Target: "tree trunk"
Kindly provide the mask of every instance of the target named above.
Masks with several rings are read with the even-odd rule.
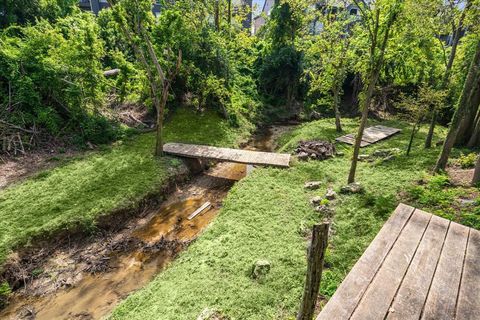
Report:
[[[480,136],[480,116],[477,116],[474,129],[467,144],[467,147],[472,148],[477,146]]]
[[[311,245],[309,249],[308,258],[307,272],[302,303],[299,312],[297,316],[297,320],[312,320],[318,295],[322,273],[325,253],[328,243],[328,237],[329,223],[320,224],[314,225],[312,235]]]
[[[219,1],[221,0],[215,0],[214,17],[215,23],[215,27],[218,32],[220,29],[220,14]]]
[[[340,102],[339,86],[336,84],[333,89],[334,107],[335,117],[336,131],[340,133],[340,132],[344,131],[342,130],[341,121],[341,116],[339,108]]]
[[[437,110],[434,108],[432,111],[432,116],[429,129],[425,142],[425,147],[426,149],[431,148],[434,132],[437,120]]]
[[[467,113],[468,105],[475,87],[479,85],[480,77],[480,40],[477,44],[475,55],[472,60],[467,77],[465,81],[463,90],[458,105],[457,109],[454,114],[452,120],[449,131],[438,160],[435,167],[434,172],[437,173],[445,169],[447,164],[450,153],[454,145],[458,131],[459,124]]]
[[[231,7],[232,3],[232,0],[228,0],[228,24],[230,27],[231,23],[232,13]]]
[[[467,1],[467,4],[460,17],[459,23],[454,32],[453,37],[452,48],[450,54],[449,59],[447,63],[445,73],[442,82],[441,86],[441,90],[447,89],[450,77],[451,71],[455,58],[458,45],[461,35],[463,28],[463,23],[466,16],[467,11],[471,5],[471,1]],[[437,111],[435,108],[432,113],[432,118],[428,134],[425,143],[425,148],[430,148],[432,141],[437,119]]]
[[[161,99],[160,104],[157,109],[157,115],[156,142],[155,155],[158,156],[163,157],[164,154],[163,149],[163,128],[164,112],[166,105],[168,99],[169,85],[167,82],[162,91],[162,95]]]
[[[467,108],[467,114],[461,122],[459,126],[458,132],[455,144],[458,145],[463,145],[467,143],[473,132],[475,126],[476,120],[476,115],[478,114],[478,110],[480,102],[480,86],[477,86],[472,93],[472,95]]]
[[[407,150],[406,155],[409,156],[413,143],[414,138],[417,131],[418,131],[417,129],[419,126],[420,121],[417,121],[414,125],[412,130],[408,146]]]
[[[472,181],[472,185],[477,185],[480,181],[480,156],[479,154],[476,163],[473,177]]]
[[[370,51],[371,56],[370,67],[371,68],[367,90],[363,104],[362,115],[360,124],[355,141],[354,151],[350,170],[348,180],[348,184],[355,182],[356,171],[360,149],[364,131],[368,118],[369,109],[372,101],[374,90],[380,74],[381,69],[383,65],[385,52],[388,43],[390,30],[397,17],[398,12],[393,12],[390,16],[385,26],[384,37],[382,40],[380,48],[380,54],[377,60],[375,59],[377,44],[377,40],[379,29],[380,15],[380,11],[377,11],[375,19],[376,19],[374,32],[371,41],[372,41]],[[355,3],[359,5],[357,0]]]

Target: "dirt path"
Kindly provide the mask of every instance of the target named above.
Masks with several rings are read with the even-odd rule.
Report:
[[[7,308],[0,312],[0,319],[99,319],[111,312],[117,304],[129,294],[150,282],[179,252],[187,247],[190,242],[195,240],[214,218],[221,208],[223,200],[234,183],[247,175],[247,165],[228,163],[219,163],[182,186],[178,187],[159,208],[153,208],[147,211],[140,217],[132,219],[122,231],[101,235],[78,243],[74,241],[68,245],[25,258],[14,257],[8,267],[21,284],[21,288],[14,293]],[[275,148],[275,139],[289,127],[276,127],[256,135],[248,144],[247,149],[271,151]],[[207,201],[212,204],[211,208],[190,221],[187,217]],[[38,260],[44,261],[38,265]]]

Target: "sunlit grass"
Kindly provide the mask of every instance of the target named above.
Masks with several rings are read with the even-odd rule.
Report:
[[[206,307],[219,310],[233,319],[292,319],[298,308],[303,287],[306,261],[307,234],[313,224],[323,219],[310,206],[309,199],[316,195],[322,196],[329,186],[337,190],[346,183],[352,147],[340,144],[339,150],[345,152],[345,156],[321,162],[314,161],[297,163],[287,170],[267,168],[256,170],[232,189],[219,216],[203,235],[164,272],[145,288],[126,299],[113,314],[113,319],[195,319]],[[321,293],[330,296],[374,237],[400,200],[402,191],[428,172],[433,165],[440,148],[422,149],[426,131],[424,127],[418,135],[410,158],[403,154],[389,162],[359,163],[357,179],[367,188],[364,195],[341,196],[333,203],[336,212],[334,216]],[[332,140],[339,135],[334,131],[334,119],[326,119],[303,125],[281,138],[282,151],[291,151],[299,140],[318,139]],[[375,145],[362,149],[362,153],[370,153],[377,149],[394,148],[406,149],[410,131],[407,123],[390,121],[382,124],[404,129],[402,133]],[[262,284],[251,279],[250,272],[253,263],[261,258],[272,262],[271,272]],[[323,187],[316,191],[305,191],[304,182],[309,180],[323,181]],[[346,133],[355,131],[358,123],[354,120],[344,119]],[[443,128],[438,128],[440,136],[446,132]]]

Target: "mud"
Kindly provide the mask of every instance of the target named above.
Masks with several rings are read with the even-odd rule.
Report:
[[[29,255],[13,256],[6,268],[8,281],[17,288],[9,300],[8,306],[0,312],[0,319],[99,319],[109,314],[117,304],[129,294],[147,284],[183,250],[196,239],[215,217],[222,205],[223,200],[234,183],[247,175],[247,165],[228,163],[219,163],[203,173],[195,177],[191,181],[176,188],[159,207],[149,209],[140,216],[127,222],[123,229],[106,231],[99,235],[82,241],[69,241],[68,245],[36,251]],[[256,134],[246,148],[271,152],[275,147],[275,139],[289,127],[276,127]],[[209,210],[203,212],[192,220],[188,220],[188,216],[208,200],[212,205]]]

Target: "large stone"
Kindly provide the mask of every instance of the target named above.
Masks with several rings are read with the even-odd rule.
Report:
[[[334,212],[328,205],[320,205],[316,207],[315,206],[315,211],[322,214],[326,216],[332,216]]]
[[[333,189],[329,188],[326,193],[325,198],[329,200],[334,200],[336,197],[336,193]]]
[[[304,186],[305,186],[306,189],[311,190],[316,190],[320,188],[321,184],[321,182],[319,181],[309,181],[311,182],[306,182]]]
[[[370,156],[366,154],[363,154],[358,156],[358,161],[368,161],[370,160]]]
[[[305,152],[300,152],[297,156],[299,160],[304,161],[308,160],[309,158],[309,154]]]
[[[253,267],[252,274],[252,278],[258,280],[263,280],[267,275],[270,271],[271,267],[271,263],[269,261],[265,260],[259,260],[257,261],[256,261]]]
[[[356,182],[354,182],[342,187],[341,189],[341,193],[344,194],[353,194],[362,193],[364,192],[364,188],[360,183]]]
[[[323,198],[319,196],[316,196],[310,199],[310,203],[313,205],[318,205],[322,202]]]

